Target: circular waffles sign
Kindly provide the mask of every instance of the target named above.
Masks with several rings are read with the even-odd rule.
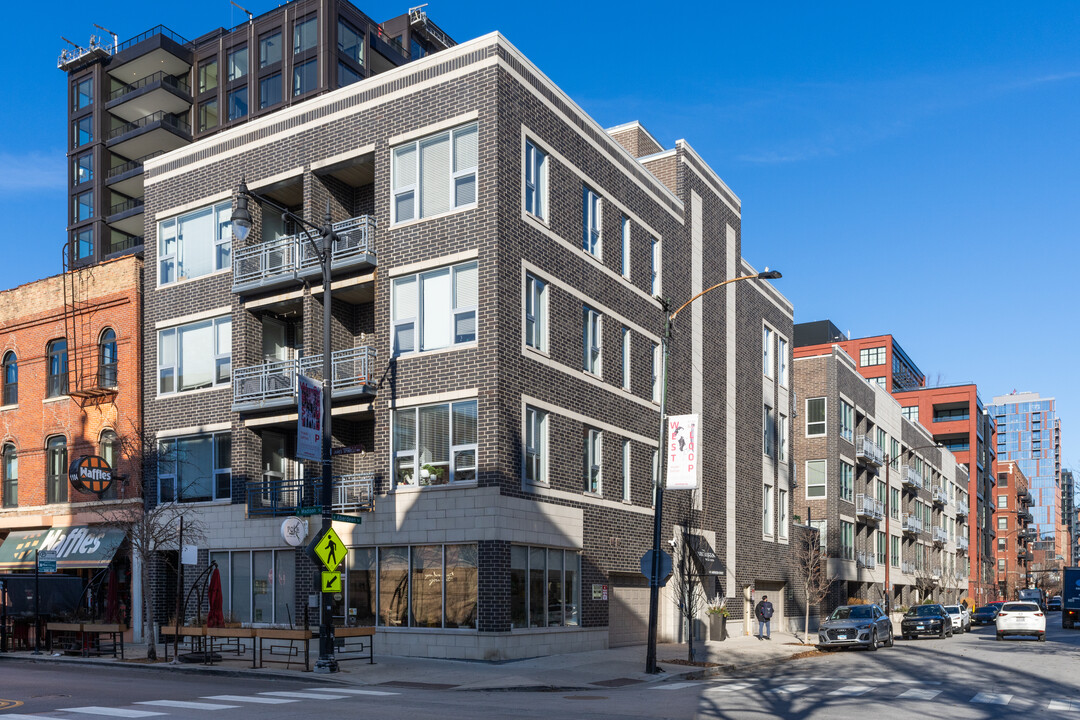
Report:
[[[113,482],[113,472],[106,460],[98,456],[79,456],[69,465],[69,479],[73,487],[79,491],[101,495],[106,492]]]

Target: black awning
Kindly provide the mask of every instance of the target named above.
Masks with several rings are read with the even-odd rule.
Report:
[[[726,576],[726,571],[709,542],[701,535],[689,533],[683,533],[683,540],[691,550],[703,569],[703,574],[709,576]]]

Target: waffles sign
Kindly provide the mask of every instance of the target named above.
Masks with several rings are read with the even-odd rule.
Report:
[[[107,461],[98,456],[79,456],[69,465],[69,479],[72,486],[77,490],[87,493],[91,493],[100,496],[106,492],[113,483],[113,472]]]

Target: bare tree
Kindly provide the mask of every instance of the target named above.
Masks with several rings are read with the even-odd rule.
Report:
[[[705,590],[702,581],[702,576],[685,535],[691,534],[696,526],[695,517],[700,512],[694,511],[697,489],[687,493],[684,506],[679,514],[684,535],[682,542],[676,542],[676,557],[673,562],[672,577],[673,601],[687,629],[688,647],[688,660],[693,662],[695,658],[694,643],[695,623],[706,604]]]
[[[803,644],[809,641],[809,622],[811,606],[819,606],[827,596],[832,584],[828,568],[828,557],[820,537],[820,529],[807,527],[795,544],[795,561],[797,570],[800,574],[806,599]]]

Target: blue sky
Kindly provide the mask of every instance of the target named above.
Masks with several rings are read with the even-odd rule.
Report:
[[[796,306],[796,321],[829,318],[854,337],[892,332],[933,382],[977,381],[984,401],[1017,388],[1057,397],[1064,428],[1063,461],[1080,467],[1080,453],[1072,449],[1080,398],[1070,361],[1080,349],[1075,320],[1080,150],[1080,8],[1069,2],[841,3],[525,3],[435,0],[427,8],[431,17],[459,42],[498,29],[605,127],[638,119],[666,146],[686,138],[743,200],[743,253],[752,264],[780,269],[786,277],[777,284]],[[123,40],[161,22],[187,38],[246,18],[225,0],[58,2],[9,7],[9,56],[21,67],[7,76],[8,97],[24,100],[0,104],[0,209],[6,221],[7,262],[0,263],[0,288],[59,272],[65,222],[65,82],[56,65],[62,35],[82,44],[98,23],[116,31]],[[356,4],[377,21],[401,14],[408,6],[380,0]],[[258,15],[278,4],[261,0],[240,2]]]

